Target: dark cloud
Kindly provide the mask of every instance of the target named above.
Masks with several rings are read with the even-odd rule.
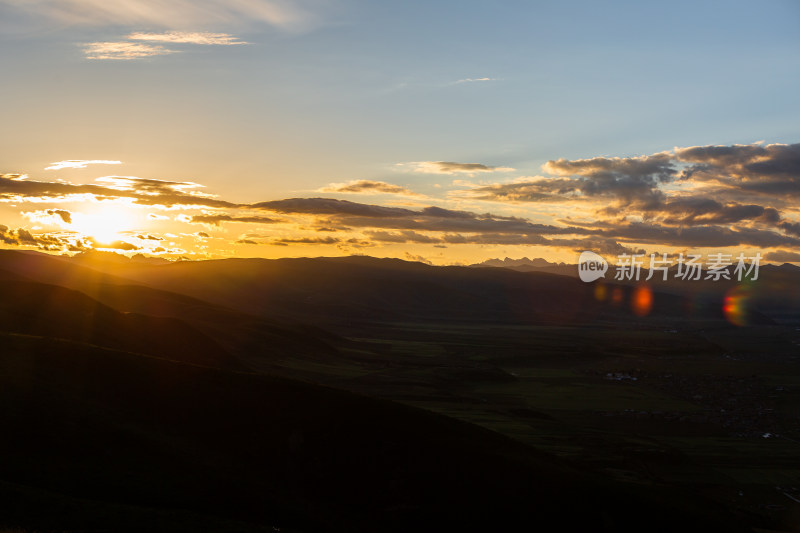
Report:
[[[282,246],[299,245],[330,245],[342,243],[342,240],[331,237],[320,238],[314,237],[303,237],[299,238],[282,238],[260,241],[256,241],[250,238],[243,238],[235,242],[238,244],[253,244]],[[357,240],[353,240],[353,242],[358,242]]]
[[[667,182],[674,178],[677,172],[670,153],[664,152],[647,156],[623,158],[617,157],[599,157],[588,159],[571,160],[561,159],[548,161],[543,167],[549,173],[557,175],[577,175],[595,178],[616,178],[639,179],[646,181],[656,181]]]
[[[365,231],[364,233],[373,241],[388,243],[439,243],[443,241],[438,237],[433,237],[409,230],[404,230],[399,232],[377,231]]]
[[[53,216],[57,216],[61,218],[65,223],[70,224],[72,223],[72,216],[70,212],[66,210],[60,209],[51,209],[46,211],[47,214]]]
[[[678,171],[669,153],[659,153],[654,155],[631,158],[611,158],[601,157],[589,159],[573,160],[560,159],[548,161],[542,168],[557,177],[540,177],[503,184],[495,184],[477,187],[467,192],[468,197],[487,200],[518,202],[559,202],[572,201],[581,197],[611,197],[626,205],[633,202],[648,203],[658,202],[663,195],[659,189],[660,184],[671,182],[677,178]]]
[[[764,258],[769,261],[784,263],[800,263],[800,253],[786,250],[779,250],[767,253]]]
[[[295,198],[254,204],[249,207],[288,213],[329,217],[324,225],[328,227],[342,225],[349,227],[367,227],[385,229],[400,229],[438,231],[471,232],[569,233],[569,229],[550,225],[533,223],[523,218],[498,216],[489,213],[481,214],[465,211],[446,209],[434,206],[426,207],[418,211],[399,207],[387,207],[326,198]],[[583,229],[577,228],[577,232],[582,233]]]
[[[519,202],[558,202],[571,201],[580,195],[582,185],[585,180],[572,178],[541,178],[504,184],[495,184],[473,188],[467,194],[473,198],[483,200]]]
[[[272,224],[286,221],[283,219],[266,217],[262,216],[234,216],[222,213],[220,214],[208,214],[191,216],[189,220],[190,223],[199,223],[218,226],[223,222],[256,223],[261,224]]]
[[[775,224],[780,221],[781,215],[776,209],[754,204],[722,203],[710,198],[698,196],[671,199],[662,203],[646,207],[647,217],[659,219],[662,223],[670,225],[698,225],[735,223],[747,220],[757,220],[766,223]]]
[[[358,203],[345,200],[326,198],[292,198],[281,200],[262,202],[250,205],[251,208],[268,210],[283,213],[317,215],[351,215],[370,218],[400,216],[409,216],[416,212],[407,209],[395,207],[388,207]]]
[[[800,176],[800,143],[788,145],[782,144],[761,145],[703,146],[676,149],[675,154],[678,160],[698,165],[695,170],[706,172],[716,170],[725,170],[729,176],[737,178],[765,178],[790,180],[796,182]]]
[[[688,147],[641,157],[623,158],[602,157],[574,160],[561,159],[548,161],[542,168],[556,177],[535,179],[477,187],[467,192],[471,196],[481,199],[520,202],[554,202],[570,200],[577,196],[588,197],[611,197],[625,207],[633,203],[654,205],[663,202],[666,194],[662,186],[679,179],[683,181],[713,181],[719,183],[721,193],[752,192],[775,195],[800,193],[800,144],[785,145],[781,144],[765,145],[749,145]],[[723,203],[732,203],[735,198],[726,198]]]
[[[485,200],[517,202],[573,203],[579,199],[602,201],[606,204],[593,212],[595,222],[571,225],[567,230],[580,235],[573,227],[585,228],[586,233],[619,242],[714,247],[746,245],[759,247],[798,246],[800,223],[784,219],[779,209],[795,206],[788,199],[800,190],[800,145],[754,145],[692,147],[635,158],[598,158],[575,160],[558,159],[549,161],[542,168],[556,177],[542,177],[502,184],[485,185],[466,191],[465,196]],[[769,197],[768,201],[752,202],[753,193]],[[704,182],[703,187],[686,187],[685,182]],[[564,246],[569,243],[554,238],[553,243]],[[681,180],[677,187],[666,187]],[[555,235],[542,230],[541,235]]]
[[[655,155],[627,158],[613,158],[599,157],[590,159],[574,160],[561,159],[548,161],[542,168],[549,173],[561,176],[574,176],[575,185],[585,196],[604,196],[611,195],[626,201],[644,196],[648,197],[661,194],[657,191],[658,185],[672,181],[679,175],[670,153],[660,153]]]
[[[259,207],[277,209],[286,212],[328,216],[333,222],[354,228],[369,228],[364,234],[378,242],[392,243],[545,245],[593,248],[615,251],[630,248],[625,242],[680,246],[717,247],[743,245],[764,247],[800,245],[799,239],[767,229],[745,227],[733,228],[722,225],[744,220],[776,223],[780,216],[776,209],[752,204],[726,204],[694,198],[656,204],[648,216],[664,218],[667,223],[598,221],[594,223],[559,226],[534,223],[526,219],[445,209],[438,207],[427,207],[417,211],[404,208],[386,207],[320,198],[295,199],[259,204]],[[598,242],[576,239],[552,238],[567,235],[604,239]]]
[[[53,234],[34,234],[25,228],[12,229],[4,225],[0,225],[0,241],[7,245],[18,246],[34,246],[42,250],[49,251],[83,251],[90,248],[79,239],[75,239],[74,236],[68,236]]]
[[[440,235],[433,236],[411,231],[406,230],[398,232],[378,231],[366,231],[365,235],[370,239],[376,242],[387,243],[448,244],[523,245],[538,244],[545,245],[551,242],[546,238],[538,235],[494,233],[483,234],[444,233]]]
[[[558,247],[567,247],[572,249],[577,252],[588,251],[593,251],[597,253],[616,256],[624,254],[646,254],[645,250],[640,248],[636,249],[622,244],[613,239],[593,237],[578,239],[552,239],[548,245]]]
[[[457,218],[425,216],[417,212],[415,216],[373,219],[362,217],[343,217],[337,220],[347,226],[386,229],[449,232],[484,233],[548,234],[569,234],[574,233],[583,234],[587,231],[582,228],[561,227],[552,225],[534,223],[524,219],[505,219],[475,215],[474,217]]]
[[[744,227],[734,228],[722,226],[669,227],[660,225],[634,222],[618,224],[603,223],[594,231],[599,235],[630,242],[679,246],[702,247],[721,247],[742,246],[767,247],[787,246],[794,247],[800,246],[800,239],[768,230]]]
[[[338,246],[341,249],[346,250],[350,248],[363,248],[375,246],[376,244],[373,242],[356,238],[352,238],[341,242]]]
[[[749,145],[736,145],[728,146],[718,145],[698,146],[676,149],[675,154],[678,160],[693,163],[701,163],[721,167],[729,167],[740,166],[767,155],[767,151],[764,146],[756,144]]]
[[[800,236],[800,223],[796,223],[784,221],[780,223],[779,222],[778,227],[786,232],[786,233],[797,236]]]
[[[349,231],[351,228],[343,226],[336,227],[329,225],[317,225],[310,228],[317,232],[332,232]],[[306,227],[302,229],[307,229]]]
[[[148,234],[138,234],[134,237],[141,240],[147,240],[160,241],[164,240],[163,238],[156,236]]]
[[[496,245],[547,245],[551,242],[541,235],[533,234],[499,233],[473,234],[445,233],[442,237],[440,242],[448,244],[473,244]]]
[[[312,237],[305,237],[301,238],[285,238],[275,239],[269,242],[269,244],[286,245],[309,244],[336,244],[342,241],[341,240],[333,237],[326,237],[322,238]]]
[[[704,146],[676,149],[675,153],[677,160],[691,164],[684,172],[682,180],[717,181],[729,189],[776,195],[800,195],[800,143],[792,144],[713,146]]]

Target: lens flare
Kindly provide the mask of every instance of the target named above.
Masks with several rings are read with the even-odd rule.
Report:
[[[653,295],[652,291],[648,285],[644,284],[635,288],[631,300],[631,306],[634,313],[638,316],[645,316],[649,314],[652,308],[653,302]]]
[[[723,313],[726,319],[734,325],[742,327],[748,325],[748,300],[750,296],[750,290],[748,286],[742,285],[738,285],[727,292],[723,301]]]
[[[595,284],[594,291],[594,296],[596,300],[600,301],[604,301],[608,295],[608,291],[606,286],[603,282],[599,282]]]
[[[623,299],[624,295],[622,288],[618,286],[615,286],[612,291],[611,298],[612,303],[614,307],[620,305]]]

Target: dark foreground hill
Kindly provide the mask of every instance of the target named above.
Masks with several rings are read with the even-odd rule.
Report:
[[[159,531],[259,531],[269,526],[308,531],[426,531],[529,530],[539,524],[557,524],[570,531],[674,531],[689,523],[735,531],[737,526],[713,509],[696,507],[679,497],[653,490],[634,493],[493,433],[423,411],[290,380],[211,369],[51,339],[2,334],[0,365],[0,423],[7,438],[0,440],[0,512],[5,523],[46,530]]]
[[[160,355],[169,354],[170,358],[202,365],[236,369],[244,368],[237,360],[226,352],[217,342],[197,329],[178,319],[134,313],[121,312],[106,306],[79,292],[55,286],[25,281],[15,281],[5,285],[0,296],[0,322],[4,331],[69,340],[150,355]]]

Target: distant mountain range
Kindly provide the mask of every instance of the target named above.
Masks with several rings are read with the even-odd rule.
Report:
[[[415,320],[517,324],[584,323],[596,320],[629,320],[632,312],[626,307],[613,307],[595,298],[593,286],[581,282],[574,277],[539,271],[521,272],[503,268],[438,267],[395,259],[380,259],[363,256],[327,258],[259,259],[233,259],[152,263],[110,255],[83,255],[71,258],[0,250],[0,269],[34,281],[52,284],[79,291],[121,312],[157,314],[183,320],[198,313],[204,306],[185,302],[189,298],[217,306],[207,317],[211,324],[196,324],[204,331],[218,329],[217,323],[232,312],[243,313],[280,328],[289,324],[314,323],[333,331],[340,331],[381,320]],[[654,309],[656,315],[683,315],[683,305],[679,297],[664,294]],[[160,304],[152,308],[155,296]]]
[[[542,258],[529,259],[528,257],[517,259],[507,257],[503,259],[496,258],[470,265],[472,267],[488,267],[505,268],[525,272],[535,271],[555,273],[572,276],[578,276],[578,265],[561,262],[551,262]],[[765,264],[760,267],[768,271],[776,269],[781,269],[788,272],[800,272],[800,266],[789,263],[784,263],[781,265]],[[647,274],[647,269],[642,269],[645,274]]]
[[[498,260],[489,264],[517,265],[509,269],[475,265],[471,267],[439,267],[396,259],[382,259],[360,256],[327,258],[239,259],[170,262],[130,259],[112,253],[79,255],[72,258],[29,252],[0,250],[0,273],[80,291],[119,311],[198,320],[200,329],[218,329],[223,316],[241,312],[269,324],[272,331],[283,331],[300,323],[320,324],[332,331],[384,319],[426,320],[440,322],[471,320],[486,323],[589,323],[595,320],[627,321],[633,319],[629,306],[612,306],[596,297],[594,286],[577,280],[577,266],[550,263],[542,259]],[[701,316],[720,317],[724,295],[738,285],[735,280],[707,281],[660,280],[656,275],[649,283],[655,293],[651,316],[684,318],[688,307]],[[759,280],[749,287],[751,310],[783,320],[800,320],[800,268],[788,264],[780,266],[762,265]],[[626,295],[634,289],[637,282],[618,283]],[[604,282],[617,285],[610,272]],[[210,304],[217,307],[201,312]]]
[[[567,264],[562,262],[561,263],[551,262],[541,258],[529,259],[527,256],[519,259],[512,259],[507,257],[503,259],[490,259],[481,263],[470,265],[477,267],[484,266],[510,268],[518,269],[523,268],[540,268],[561,266],[565,266]]]

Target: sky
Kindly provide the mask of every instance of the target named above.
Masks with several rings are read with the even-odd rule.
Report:
[[[800,3],[792,0],[663,2],[519,1],[372,2],[355,0],[0,0],[0,113],[0,247],[73,254],[95,249],[170,258],[325,256],[364,254],[444,264],[470,264],[497,257],[539,257],[574,263],[583,249],[613,257],[636,253],[758,254],[772,262],[800,262]]]

